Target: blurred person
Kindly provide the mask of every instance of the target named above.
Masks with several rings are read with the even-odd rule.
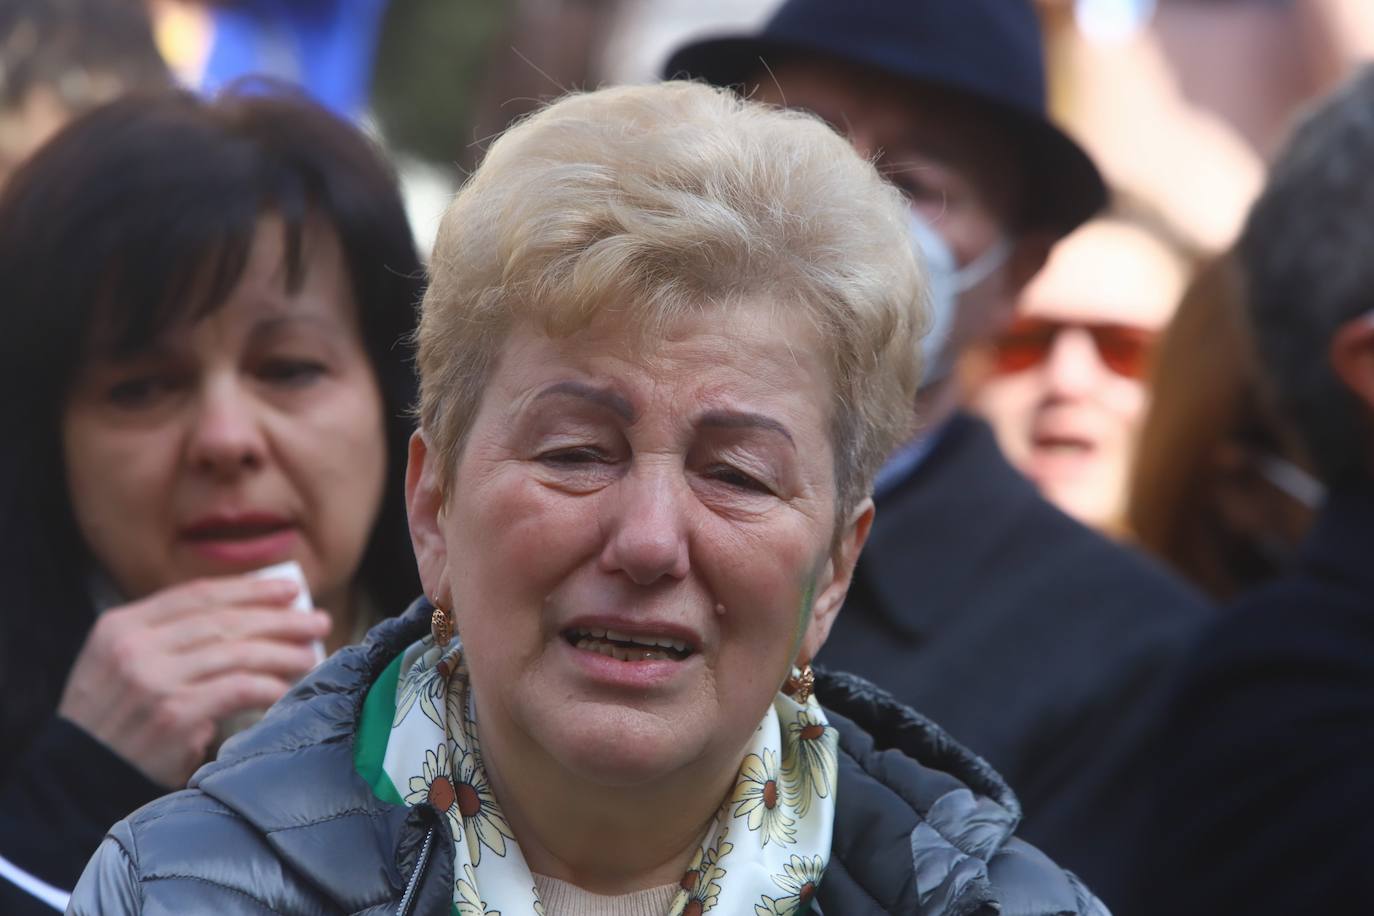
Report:
[[[243,910],[282,912],[635,914],[957,913],[1106,914],[1077,880],[1011,835],[1017,803],[998,776],[930,723],[858,677],[812,673],[809,664],[830,630],[873,516],[871,483],[885,453],[909,431],[924,283],[906,241],[905,204],[874,168],[815,118],[759,105],[699,84],[673,83],[567,96],[500,137],[444,217],[418,335],[422,426],[412,439],[407,484],[412,539],[428,596],[320,669],[179,794],[154,803],[113,828],[72,897],[72,914]]]
[[[1242,285],[1232,253],[1206,264],[1191,283],[1157,349],[1151,380],[1151,402],[1144,418],[1131,486],[1127,522],[1132,537],[1219,601],[1229,601],[1247,589],[1289,571],[1323,493],[1293,425],[1278,405],[1272,382],[1258,356],[1244,308]]]
[[[1273,158],[1293,111],[1332,88],[1348,70],[1348,63],[1340,59],[1340,38],[1325,0],[1157,0],[1149,31],[1164,55],[1180,97],[1201,111],[1215,114],[1266,161]]]
[[[1337,48],[1340,63],[1348,66],[1356,66],[1374,56],[1374,7],[1363,0],[1300,0],[1324,20],[1327,31]]]
[[[130,90],[168,88],[172,79],[155,46],[148,14],[141,0],[6,0],[0,7],[0,187],[18,164],[74,116]]]
[[[1370,905],[1369,861],[1374,851],[1374,624],[1374,353],[1374,263],[1368,254],[1374,244],[1374,69],[1365,69],[1300,122],[1272,168],[1270,181],[1248,218],[1237,250],[1259,354],[1328,491],[1293,573],[1242,597],[1203,640],[1187,667],[1165,734],[1151,799],[1156,817],[1140,854],[1131,858],[1139,877],[1134,912],[1275,914],[1364,912]]]
[[[1021,291],[1015,321],[980,355],[989,370],[970,394],[970,407],[989,422],[1008,461],[1034,483],[1051,503],[1085,524],[1114,535],[1122,531],[1130,472],[1140,428],[1150,398],[1147,379],[1154,342],[1169,320],[1187,281],[1189,263],[1183,251],[1150,223],[1123,210],[1093,219],[1056,245],[1044,269]]]
[[[1171,226],[1194,247],[1207,252],[1222,251],[1233,242],[1247,209],[1263,182],[1264,159],[1242,132],[1221,113],[1203,106],[1180,75],[1186,63],[1169,56],[1169,43],[1162,38],[1160,20],[1178,21],[1161,7],[1122,18],[1122,4],[1110,2],[1048,0],[1046,21],[1053,110],[1077,133],[1113,187],[1148,203],[1167,218]],[[1254,32],[1211,35],[1211,60],[1246,59],[1254,47]],[[1269,77],[1286,68],[1277,63],[1262,74],[1242,67],[1234,70],[1251,99],[1263,94]],[[1233,8],[1256,6],[1243,0],[1223,0],[1206,7]]]
[[[1087,220],[1105,204],[1105,188],[1090,159],[1046,118],[1040,40],[1035,14],[1025,0],[921,0],[909,3],[789,0],[757,34],[707,39],[684,47],[668,60],[665,71],[738,87],[755,98],[817,113],[849,138],[907,197],[912,243],[920,246],[931,280],[933,330],[923,345],[928,367],[913,407],[923,431],[893,454],[875,482],[876,522],[847,599],[848,611],[819,660],[829,666],[862,674],[940,723],[1004,775],[1025,805],[1025,834],[1095,886],[1119,867],[1111,839],[1129,837],[1139,811],[1134,787],[1140,768],[1137,727],[1153,716],[1161,679],[1189,643],[1206,611],[1200,597],[1147,559],[1111,542],[1052,508],[1004,459],[987,424],[958,408],[964,396],[952,367],[971,343],[988,339],[1011,319],[1017,295],[1042,264],[1053,242]]]
[[[112,822],[188,779],[232,721],[269,706],[315,663],[314,640],[333,649],[362,633],[381,609],[414,595],[414,562],[405,539],[402,474],[415,381],[403,339],[414,327],[420,269],[391,173],[365,138],[320,109],[295,99],[228,97],[211,104],[178,94],[116,101],[75,121],[15,174],[0,200],[0,281],[8,327],[0,343],[0,414],[10,432],[0,450],[0,576],[6,598],[0,625],[0,910],[14,915],[60,901]],[[296,586],[242,575],[289,559],[298,562],[320,611],[291,613]]]

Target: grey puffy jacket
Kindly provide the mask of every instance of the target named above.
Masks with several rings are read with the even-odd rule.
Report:
[[[402,616],[375,627],[364,644],[338,653],[272,709],[261,724],[226,744],[218,760],[200,769],[187,789],[149,804],[112,828],[75,889],[68,912],[78,914],[448,914],[454,877],[446,821],[427,805],[406,808],[378,800],[353,768],[353,737],[366,691],[392,659],[427,630],[431,607],[421,599]],[[840,769],[832,860],[811,912],[828,916],[883,914],[1042,916],[1073,913],[1106,916],[1106,910],[1078,881],[1031,847],[1012,837],[1019,806],[1000,776],[933,725],[859,678],[831,673],[818,678],[818,693],[840,735]]]

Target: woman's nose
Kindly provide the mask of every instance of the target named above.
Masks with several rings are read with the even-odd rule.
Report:
[[[681,474],[675,474],[666,468],[651,469],[635,468],[613,486],[617,489],[609,501],[608,510],[613,516],[606,520],[607,539],[601,555],[601,567],[607,572],[622,572],[638,585],[651,585],[665,578],[680,579],[686,576],[689,566],[688,532],[686,518],[687,485]]]
[[[1055,337],[1046,361],[1046,372],[1052,393],[1067,396],[1080,396],[1090,393],[1100,380],[1104,368],[1091,333],[1082,327],[1063,327]]]
[[[205,387],[195,403],[187,450],[188,463],[196,469],[220,476],[230,476],[263,466],[267,449],[260,408],[250,394],[233,380],[217,380]]]

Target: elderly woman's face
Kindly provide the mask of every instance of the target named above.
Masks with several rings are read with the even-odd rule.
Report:
[[[800,651],[807,658],[818,649],[841,599],[872,512],[868,504],[845,526],[837,548],[834,460],[828,428],[832,388],[815,334],[799,321],[761,306],[703,313],[650,342],[602,323],[557,340],[527,328],[512,332],[488,384],[441,508],[424,445],[414,444],[410,477],[412,526],[427,587],[452,604],[470,665],[481,731],[512,730],[501,742],[534,744],[558,765],[593,780],[635,782],[711,761],[735,761]]]

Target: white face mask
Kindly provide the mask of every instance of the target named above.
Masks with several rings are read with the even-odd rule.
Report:
[[[909,229],[914,244],[926,267],[931,317],[930,330],[921,342],[924,365],[922,387],[938,382],[948,375],[958,354],[946,350],[960,295],[980,284],[1005,263],[1013,249],[1010,239],[1002,237],[974,260],[960,268],[948,243],[920,213],[913,208],[909,212]]]
[[[1275,454],[1265,453],[1256,457],[1256,464],[1260,474],[1274,486],[1301,505],[1314,511],[1320,508],[1326,496],[1326,488],[1324,484],[1302,468],[1290,461]]]

